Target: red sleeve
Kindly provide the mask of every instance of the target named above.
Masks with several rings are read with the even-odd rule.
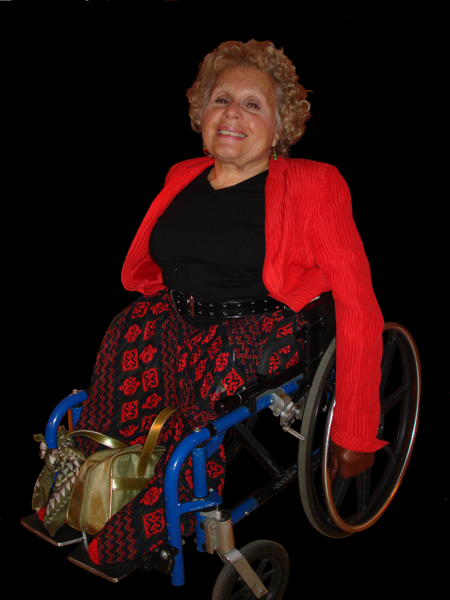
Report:
[[[329,166],[322,179],[321,194],[321,206],[313,227],[312,242],[315,260],[329,282],[335,302],[336,318],[336,404],[330,437],[334,442],[350,450],[369,452],[380,449],[385,443],[376,439],[380,413],[379,399],[380,369],[381,363],[383,318],[373,291],[369,265],[362,242],[353,219],[350,193],[344,180],[336,168]]]

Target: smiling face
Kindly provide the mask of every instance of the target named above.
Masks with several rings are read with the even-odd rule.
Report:
[[[207,150],[221,166],[236,169],[241,172],[261,172],[268,167],[271,150],[276,144],[279,137],[277,133],[277,106],[273,79],[269,75],[252,66],[243,66],[226,70],[218,76],[212,89],[210,97],[204,111],[201,124],[203,141]]]

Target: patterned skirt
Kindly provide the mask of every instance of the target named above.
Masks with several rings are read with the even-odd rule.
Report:
[[[87,401],[75,429],[93,429],[124,441],[129,445],[143,443],[155,416],[167,406],[175,406],[178,410],[164,425],[158,442],[168,449],[158,464],[153,478],[141,492],[110,519],[96,537],[99,563],[111,563],[132,560],[162,544],[166,538],[163,480],[164,470],[176,445],[196,427],[200,427],[215,419],[214,404],[217,400],[233,394],[243,385],[255,380],[255,372],[264,344],[274,338],[297,332],[304,325],[299,315],[285,316],[282,310],[227,320],[204,327],[193,326],[179,315],[165,290],[149,296],[142,296],[114,319],[105,336],[98,354]],[[225,450],[221,446],[207,462],[208,486],[221,493],[224,485],[225,467]],[[295,363],[299,359],[296,350],[287,346],[272,356],[270,369],[274,373]],[[190,457],[182,467],[179,486],[180,500],[193,500],[192,464]],[[183,536],[194,533],[195,515],[187,514],[182,517]],[[96,443],[80,436],[76,442],[88,455],[100,448]]]

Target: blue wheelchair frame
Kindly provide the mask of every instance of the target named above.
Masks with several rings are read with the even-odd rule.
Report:
[[[166,519],[168,542],[176,551],[171,577],[173,586],[182,586],[185,582],[183,548],[181,529],[181,516],[185,513],[196,512],[196,542],[198,551],[205,552],[205,533],[200,523],[207,518],[202,512],[220,505],[223,499],[216,491],[208,489],[206,464],[208,459],[220,446],[228,429],[246,420],[253,414],[258,413],[274,404],[274,392],[290,395],[298,390],[305,374],[301,373],[275,390],[264,390],[255,400],[255,410],[251,412],[247,405],[242,405],[207,425],[195,430],[180,442],[174,450],[165,471],[164,484]],[[45,431],[47,448],[57,448],[57,433],[60,422],[68,410],[72,410],[72,418],[74,426],[81,413],[83,403],[87,398],[86,392],[75,390],[55,407],[48,420]],[[277,466],[272,469],[274,478],[264,489],[271,488],[271,492],[263,494],[265,500],[283,489],[297,478],[297,463],[286,469],[281,469]],[[179,476],[183,463],[192,454],[193,487],[194,501],[179,502]],[[230,512],[232,524],[235,525],[262,504],[255,494],[235,506]]]

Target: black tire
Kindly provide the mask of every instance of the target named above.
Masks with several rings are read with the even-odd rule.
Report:
[[[283,547],[275,542],[264,540],[258,540],[248,544],[240,550],[269,592],[262,599],[267,600],[281,600],[288,583],[289,575],[289,559],[287,553]],[[245,584],[232,564],[227,563],[222,569],[216,581],[213,591],[212,600],[254,600],[256,597]]]

